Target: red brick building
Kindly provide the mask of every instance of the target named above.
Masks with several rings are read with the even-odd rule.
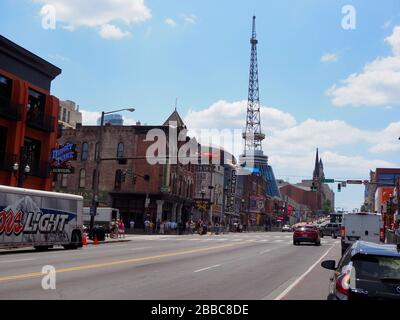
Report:
[[[187,221],[190,217],[194,184],[194,167],[190,165],[160,164],[150,164],[146,158],[147,149],[155,142],[145,140],[150,130],[158,130],[168,137],[170,128],[169,121],[175,121],[178,125],[178,130],[183,130],[185,126],[176,110],[162,126],[116,126],[108,125],[103,128],[102,152],[99,173],[99,205],[119,209],[125,224],[129,226],[129,221],[134,220],[136,228],[142,227],[145,219],[149,218],[155,222],[160,221]],[[98,139],[100,130],[100,126],[77,126],[76,130],[70,129],[64,130],[63,135],[59,140],[60,144],[70,143],[75,144],[78,155],[77,161],[71,162],[76,173],[69,175],[60,175],[55,186],[56,191],[79,194],[84,197],[86,206],[90,206],[93,196],[96,161],[98,154]],[[117,159],[127,159],[126,164],[120,164]]]
[[[51,82],[61,73],[60,69],[0,35],[0,184],[11,186],[22,186],[28,188],[44,190],[51,190],[52,179],[49,166],[51,150],[56,147],[58,126],[59,100],[50,94]]]

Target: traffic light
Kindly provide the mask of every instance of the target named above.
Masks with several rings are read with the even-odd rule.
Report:
[[[311,191],[316,192],[318,191],[318,188],[316,183],[314,182],[313,182],[311,187]]]
[[[341,191],[342,186],[340,182],[338,185],[338,192],[342,192]]]
[[[133,183],[135,186],[137,181],[137,177],[135,174],[133,177]]]

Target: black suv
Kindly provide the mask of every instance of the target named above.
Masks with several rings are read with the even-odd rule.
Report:
[[[358,241],[348,248],[337,266],[334,260],[322,262],[321,266],[327,269],[336,271],[330,280],[330,293],[328,297],[329,300],[400,300],[400,247],[393,245],[383,245],[361,241]]]
[[[341,224],[337,223],[326,223],[328,224],[320,225],[319,228],[321,236],[322,237],[327,236],[331,236],[336,239],[339,234],[340,234]]]

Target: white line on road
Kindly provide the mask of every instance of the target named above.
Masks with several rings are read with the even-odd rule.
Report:
[[[268,249],[266,250],[265,250],[259,253],[261,254],[259,255],[263,254],[268,253],[272,251],[272,249]]]
[[[220,265],[215,265],[213,266],[201,269],[194,271],[194,273],[196,273],[212,269],[222,266]]]
[[[335,246],[331,246],[331,248],[315,263],[302,275],[296,280],[286,289],[277,297],[273,300],[281,300],[296,286],[323,260],[330,252],[334,247]]]
[[[28,258],[26,259],[22,259],[10,260],[0,261],[0,264],[5,263],[12,263],[17,262],[32,261],[37,259],[35,258]]]

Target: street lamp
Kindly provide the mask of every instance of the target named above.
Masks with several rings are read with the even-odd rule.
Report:
[[[99,170],[101,161],[102,145],[103,130],[104,124],[104,119],[105,115],[122,112],[124,111],[133,112],[135,111],[135,108],[126,108],[122,109],[108,112],[102,112],[101,117],[100,130],[98,146],[98,156],[96,160],[96,166],[95,171],[96,173],[94,177],[94,189],[92,203],[93,210],[91,213],[90,226],[89,228],[91,235],[93,230],[94,224],[94,219],[97,211],[99,187]]]
[[[24,173],[20,172],[20,167],[19,163],[15,162],[12,168],[15,176],[17,179],[18,183],[18,187],[21,188],[23,187],[24,179],[25,181],[26,177],[30,172],[30,167],[27,163],[24,168]]]

